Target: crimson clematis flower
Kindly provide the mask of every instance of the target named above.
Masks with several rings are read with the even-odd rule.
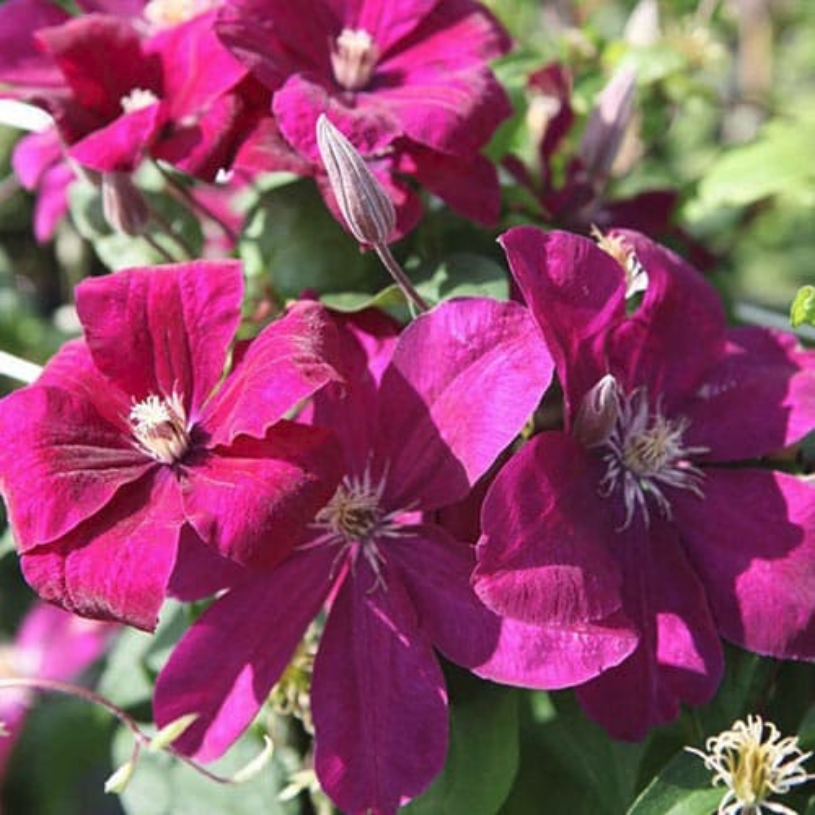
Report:
[[[305,397],[338,375],[322,356],[330,349],[332,327],[316,303],[298,305],[236,353],[233,369],[220,385],[229,349],[240,319],[242,276],[237,262],[195,262],[162,267],[133,269],[81,283],[75,296],[86,339],[69,342],[50,362],[37,382],[0,401],[0,478],[26,579],[44,598],[85,616],[121,620],[145,629],[154,628],[159,607],[167,592],[189,599],[210,593],[238,570],[223,557],[246,563],[273,563],[285,556],[306,523],[334,491],[339,477],[339,454],[329,432],[290,423],[281,418]]]
[[[214,603],[180,642],[157,681],[154,710],[161,725],[193,711],[200,717],[173,745],[205,761],[219,756],[247,727],[286,666],[309,624],[328,602],[328,613],[314,666],[311,699],[316,742],[315,767],[321,785],[344,812],[390,812],[425,789],[443,766],[447,744],[447,704],[444,680],[433,650],[485,677],[537,687],[560,687],[584,680],[625,657],[637,639],[610,620],[586,626],[553,629],[500,620],[479,603],[469,584],[475,548],[454,538],[422,515],[461,498],[521,428],[549,381],[552,369],[546,350],[526,310],[516,304],[484,300],[451,301],[412,322],[395,344],[390,328],[373,312],[363,316],[363,325],[346,324],[344,338],[351,383],[341,395],[324,392],[316,396],[313,421],[334,427],[344,444],[346,472],[337,491],[316,516],[307,540],[278,569],[254,575]]]
[[[798,349],[792,337],[759,328],[726,329],[723,311],[714,289],[675,255],[634,232],[618,232],[604,242],[621,263],[585,238],[524,227],[508,231],[501,239],[513,273],[552,350],[565,396],[565,429],[541,432],[502,469],[485,499],[474,584],[479,596],[494,610],[529,622],[576,625],[622,610],[639,634],[639,646],[624,662],[576,690],[585,710],[615,737],[638,740],[654,725],[677,717],[680,703],[701,704],[713,697],[724,667],[720,637],[758,654],[795,659],[815,659],[815,570],[815,493],[812,482],[756,465],[755,460],[802,438],[815,420],[815,354]],[[640,289],[643,271],[649,281],[641,306],[628,315],[625,291]]]
[[[315,133],[318,116],[324,112],[366,158],[397,204],[400,233],[412,229],[419,217],[418,198],[398,176],[408,174],[465,216],[486,224],[498,220],[499,192],[495,168],[480,153],[500,122],[511,112],[507,97],[485,62],[509,49],[509,38],[487,9],[472,0],[365,0],[361,2],[334,2],[315,0],[294,5],[284,0],[237,0],[222,6],[216,27],[223,42],[273,93],[272,106],[274,125],[264,124],[251,142],[255,168],[291,170],[298,161],[322,173]],[[331,206],[333,199],[321,173],[321,188]]]
[[[119,627],[108,623],[88,620],[70,614],[44,603],[35,603],[27,613],[13,642],[0,646],[0,678],[19,679],[33,678],[55,680],[73,680],[103,654]],[[0,782],[5,777],[8,762],[23,728],[25,719],[33,700],[31,691],[7,688],[0,691],[0,720],[5,731],[0,740]]]

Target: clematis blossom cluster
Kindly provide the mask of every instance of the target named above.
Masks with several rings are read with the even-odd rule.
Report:
[[[484,500],[474,584],[481,599],[498,613],[531,623],[578,625],[622,611],[639,645],[623,662],[576,689],[584,709],[616,738],[636,739],[678,716],[680,703],[698,705],[711,700],[724,670],[721,638],[759,654],[785,659],[815,660],[815,516],[813,482],[755,464],[758,460],[798,441],[812,428],[815,417],[815,355],[798,347],[791,337],[762,328],[726,329],[723,309],[713,288],[680,258],[637,233],[620,231],[606,237],[605,251],[584,237],[519,226],[501,238],[514,277],[547,340],[564,393],[565,427],[537,434],[501,471]],[[633,268],[648,276],[643,302],[630,313],[625,304]]]

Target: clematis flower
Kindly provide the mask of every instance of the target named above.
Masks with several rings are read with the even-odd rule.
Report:
[[[815,571],[815,493],[812,482],[756,465],[755,460],[801,439],[815,420],[815,353],[801,350],[790,336],[758,328],[727,329],[716,291],[678,257],[634,232],[617,232],[604,243],[614,257],[586,239],[564,233],[545,234],[529,227],[510,230],[501,239],[515,279],[551,347],[565,399],[565,428],[536,435],[499,473],[483,504],[475,588],[485,603],[498,612],[529,622],[575,625],[621,610],[639,633],[639,646],[624,662],[576,690],[585,710],[615,737],[638,740],[653,726],[676,718],[680,702],[698,705],[712,698],[723,672],[721,638],[759,654],[789,659],[815,659]],[[626,297],[631,269],[644,269],[648,282],[642,305],[628,315]]]
[[[418,198],[399,176],[410,175],[460,213],[482,223],[493,223],[498,218],[499,196],[496,169],[480,153],[500,122],[510,114],[509,100],[486,63],[509,49],[509,38],[490,13],[473,0],[437,0],[341,2],[314,0],[295,6],[282,0],[237,0],[221,7],[216,28],[223,43],[272,91],[273,126],[263,125],[251,140],[253,162],[265,157],[266,164],[255,164],[255,169],[290,170],[298,158],[318,176],[323,194],[336,213],[334,202],[324,176],[314,135],[318,116],[324,112],[369,162],[397,205],[399,231],[403,234],[415,225],[420,213]]]
[[[443,677],[433,649],[484,677],[539,687],[560,687],[584,680],[625,657],[637,639],[613,620],[585,626],[554,629],[502,621],[479,603],[468,582],[475,561],[473,545],[455,540],[426,514],[461,499],[519,430],[550,380],[552,365],[527,311],[516,304],[474,299],[448,302],[415,320],[395,343],[391,326],[373,311],[343,326],[350,385],[340,394],[330,388],[315,398],[313,421],[336,429],[344,447],[346,472],[336,492],[316,516],[309,534],[293,555],[270,573],[257,573],[215,602],[182,639],[157,680],[153,710],[162,725],[192,711],[200,716],[173,746],[206,761],[218,757],[247,727],[285,669],[311,621],[329,606],[313,670],[311,705],[315,735],[315,768],[322,787],[343,811],[388,813],[424,790],[443,766],[447,744],[447,700]]]
[[[324,359],[331,348],[331,328],[319,304],[301,303],[236,352],[232,370],[221,383],[227,355],[240,319],[243,279],[237,262],[193,262],[162,267],[133,269],[81,283],[76,292],[77,309],[86,338],[65,344],[35,383],[0,401],[0,478],[25,577],[42,597],[88,617],[120,620],[148,630],[155,626],[159,607],[168,592],[186,599],[207,595],[233,577],[238,567],[228,562],[272,564],[286,555],[315,511],[331,496],[339,477],[339,455],[329,432],[293,424],[282,419],[296,404],[338,375]]]
[[[9,679],[32,678],[58,680],[73,680],[101,656],[117,629],[115,625],[80,618],[43,603],[35,603],[27,613],[13,642],[0,646],[0,677]],[[9,759],[23,728],[25,719],[32,702],[30,691],[3,688],[0,692],[0,718],[5,734],[0,737],[0,781],[5,775]]]

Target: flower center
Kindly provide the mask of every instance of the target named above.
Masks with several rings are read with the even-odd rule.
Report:
[[[219,5],[219,0],[149,0],[144,9],[144,17],[156,28],[169,28],[187,21]]]
[[[622,394],[613,378],[605,377],[600,381],[606,385],[611,381],[614,387],[605,387],[605,399],[612,402],[615,415],[612,422],[605,414],[606,432],[590,445],[603,448],[602,458],[607,468],[601,482],[601,495],[607,497],[618,490],[622,492],[626,514],[622,529],[629,527],[638,508],[647,527],[650,521],[648,497],[651,497],[665,518],[671,518],[671,505],[663,491],[665,486],[688,490],[703,498],[701,484],[704,478],[703,472],[691,462],[690,457],[708,452],[708,448],[699,446],[684,446],[683,437],[689,422],[683,417],[672,419],[664,416],[658,404],[653,412],[649,405],[647,389],[641,387],[628,395]]]
[[[379,55],[379,50],[369,33],[361,29],[352,29],[344,28],[337,38],[331,54],[331,63],[335,79],[339,85],[350,91],[358,90],[366,86],[370,80]]]
[[[381,565],[386,560],[378,547],[382,539],[399,537],[402,533],[402,525],[394,520],[402,511],[386,512],[382,506],[382,497],[385,485],[385,477],[374,483],[368,470],[361,476],[346,475],[329,502],[317,515],[314,526],[325,530],[328,535],[327,543],[341,543],[341,554],[350,551],[353,563],[361,554],[374,572],[376,579],[372,590],[383,583]]]
[[[595,239],[599,248],[604,251],[619,263],[625,273],[626,285],[626,300],[638,293],[646,291],[648,284],[648,273],[638,258],[635,252],[621,236],[605,234],[599,230],[596,226],[592,226],[592,235]]]
[[[120,98],[120,102],[123,112],[128,114],[139,110],[145,108],[158,102],[158,98],[151,90],[139,88],[134,88],[126,95]]]
[[[730,729],[706,740],[706,753],[691,747],[685,749],[701,757],[708,768],[714,772],[713,784],[724,784],[728,789],[719,810],[725,812],[760,812],[762,804],[777,812],[792,812],[778,805],[766,805],[771,794],[785,794],[795,785],[805,783],[815,777],[807,773],[802,764],[813,754],[801,752],[797,737],[783,737],[773,723],[763,721],[761,717],[749,715],[746,722],[738,719]]]
[[[165,399],[153,394],[133,405],[128,418],[139,449],[161,463],[171,464],[181,459],[190,447],[190,436],[186,421],[186,413],[180,396],[174,392],[171,397]]]

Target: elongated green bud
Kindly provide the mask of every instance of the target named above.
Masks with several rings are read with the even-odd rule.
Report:
[[[360,154],[347,138],[329,121],[325,114],[320,114],[316,129],[317,144],[337,203],[349,230],[360,243],[378,246],[386,244],[395,227],[396,219],[393,203]]]

